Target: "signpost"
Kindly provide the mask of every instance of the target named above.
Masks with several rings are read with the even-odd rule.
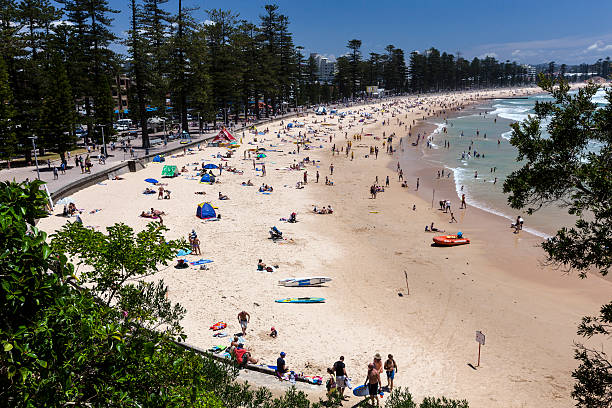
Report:
[[[476,340],[478,343],[479,344],[478,349],[478,362],[476,367],[479,367],[480,363],[481,345],[482,347],[485,343],[485,334],[480,331],[476,331]]]

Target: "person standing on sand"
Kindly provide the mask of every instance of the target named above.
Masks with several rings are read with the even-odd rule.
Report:
[[[317,169],[316,174],[316,183],[320,182],[319,181],[319,176],[320,178],[319,172]]]
[[[386,179],[385,186],[388,187],[389,187],[389,177],[387,174]]]
[[[242,335],[246,335],[247,326],[250,321],[250,314],[245,311],[241,311],[237,316],[239,322],[242,330]]]
[[[163,186],[160,186],[158,190],[158,200],[160,199],[164,199],[163,198],[164,189]]]
[[[331,164],[330,165],[330,175],[333,175],[334,167],[333,163]]]
[[[467,207],[465,198],[465,194],[462,194],[461,200],[461,204],[460,209],[464,209],[464,208],[466,209]]]
[[[307,184],[307,171],[304,171],[303,176],[303,180],[304,184]]]
[[[343,400],[345,399],[344,394],[345,389],[347,385],[346,383],[347,379],[347,374],[345,365],[344,360],[344,356],[340,356],[339,360],[334,363],[333,367],[336,377],[336,388],[340,396]]]
[[[398,181],[403,181],[403,170],[401,169],[399,170]]]
[[[373,363],[368,364],[368,370],[366,380],[366,384],[368,385],[368,389],[370,398],[372,405],[376,400],[376,406],[379,406],[378,391],[381,383],[379,371],[376,369]]]
[[[417,176],[416,185],[416,191],[418,191],[419,187],[419,181],[420,181],[418,177]]]
[[[393,389],[393,385],[394,377],[398,369],[397,365],[393,357],[393,355],[389,354],[387,359],[384,364],[384,368],[386,372],[387,378],[387,387],[390,393]]]
[[[262,164],[262,177],[265,177],[266,175],[266,169],[265,164]]]

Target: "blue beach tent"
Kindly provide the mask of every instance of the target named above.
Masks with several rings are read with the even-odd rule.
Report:
[[[216,169],[220,168],[216,165],[211,163],[206,164],[203,168],[206,169]]]
[[[196,215],[198,218],[205,219],[216,218],[216,213],[212,206],[208,203],[204,202],[199,204],[197,208]]]
[[[165,158],[159,155],[157,155],[153,158],[153,162],[164,162],[165,160]]]
[[[215,180],[214,176],[212,176],[209,174],[205,174],[201,177],[200,182],[201,183],[213,183]]]

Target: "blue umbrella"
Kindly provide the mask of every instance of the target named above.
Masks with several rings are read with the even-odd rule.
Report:
[[[147,178],[149,179],[145,179],[144,181],[152,184],[157,184],[158,182],[158,180],[151,178]]]
[[[216,169],[219,167],[216,165],[211,163],[204,165],[204,169]]]

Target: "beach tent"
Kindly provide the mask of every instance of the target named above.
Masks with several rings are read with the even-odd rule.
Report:
[[[222,128],[218,135],[210,142],[215,143],[222,143],[235,142],[236,138],[229,133],[226,128]]]
[[[205,174],[201,177],[200,182],[201,183],[213,183],[215,180],[214,176],[213,176],[209,174]]]
[[[318,115],[326,115],[327,113],[327,109],[325,107],[321,106],[320,107],[316,109],[315,113]]]
[[[157,155],[153,158],[153,162],[164,162],[165,160],[165,158],[159,155]]]
[[[220,168],[216,165],[211,163],[206,164],[203,168],[206,169],[215,169]]]
[[[212,206],[208,203],[207,202],[203,202],[198,205],[196,212],[196,216],[199,218],[203,219],[207,219],[216,218],[216,213]]]
[[[164,165],[163,169],[162,170],[162,177],[174,177],[178,175],[178,171],[177,166],[173,165]]]
[[[143,181],[153,184],[157,184],[158,182],[159,181],[153,178],[148,178]]]

